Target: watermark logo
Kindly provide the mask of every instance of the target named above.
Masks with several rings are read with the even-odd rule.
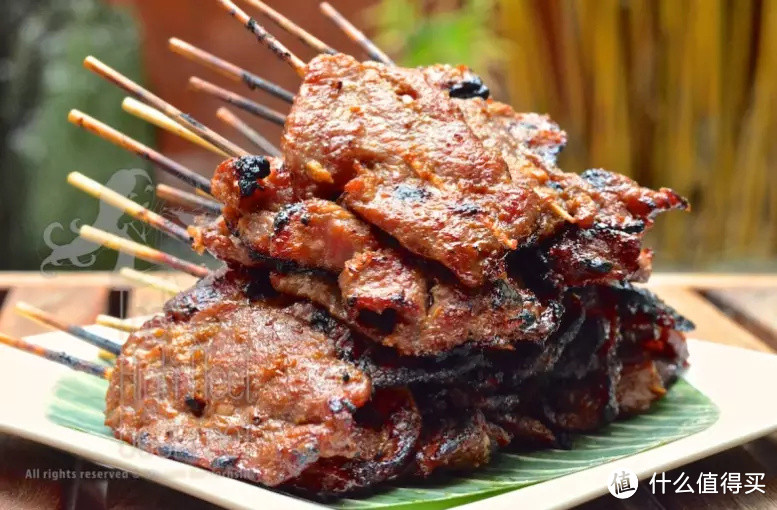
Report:
[[[636,493],[639,483],[637,475],[629,469],[623,468],[618,468],[611,473],[607,481],[609,492],[615,497],[619,499],[628,499]]]
[[[44,243],[51,249],[51,254],[42,261],[40,271],[45,274],[50,268],[73,267],[83,268],[93,266],[97,259],[97,252],[101,247],[78,237],[78,232],[83,220],[75,219],[69,223],[69,230],[77,236],[71,242],[64,244],[57,244],[52,237],[57,231],[66,232],[66,227],[58,222],[50,224],[44,231],[43,236]],[[127,239],[133,239],[146,244],[149,240],[150,230],[141,223],[130,221],[122,221],[124,214],[121,210],[100,201],[97,217],[92,224],[93,227]],[[123,196],[136,201],[141,194],[153,192],[152,179],[144,169],[123,169],[114,173],[105,185]],[[134,265],[134,257],[119,252],[115,268]]]

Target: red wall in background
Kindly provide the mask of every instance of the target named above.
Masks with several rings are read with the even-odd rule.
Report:
[[[107,0],[117,4],[130,4],[135,10],[141,22],[144,61],[146,74],[143,80],[153,92],[246,148],[251,149],[250,144],[216,118],[215,112],[222,102],[187,89],[188,76],[195,75],[268,105],[282,112],[288,111],[288,105],[261,91],[253,91],[206,68],[188,61],[168,50],[167,41],[169,37],[178,37],[279,84],[295,93],[301,80],[291,68],[273,56],[271,52],[256,41],[255,37],[222,10],[214,0]],[[267,4],[281,12],[337,49],[363,57],[359,49],[319,12],[317,0],[264,0]],[[220,158],[205,152],[174,136],[160,131],[157,137],[157,146],[161,151],[203,173],[210,174]],[[304,61],[314,56],[313,51],[293,37],[285,33],[245,3],[235,0],[239,5],[256,18]],[[363,10],[375,4],[377,0],[329,0],[332,4],[358,26],[364,27]],[[268,122],[237,111],[230,108],[277,145],[282,129]]]

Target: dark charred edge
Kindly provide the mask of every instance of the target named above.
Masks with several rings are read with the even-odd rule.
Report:
[[[309,217],[306,206],[303,202],[298,202],[284,206],[280,209],[276,215],[273,222],[273,233],[277,235],[291,222],[293,215],[301,214],[300,220],[303,224],[307,224],[309,221]]]
[[[254,74],[245,71],[241,73],[241,79],[251,90],[259,89],[269,93],[274,96],[288,103],[293,103],[294,99],[294,94],[291,92]]]
[[[184,399],[184,401],[187,406],[192,414],[196,417],[202,417],[206,406],[206,401],[201,397],[196,395],[192,396],[187,395]]]
[[[453,98],[462,99],[469,99],[477,97],[484,99],[488,99],[490,95],[490,91],[479,76],[473,75],[473,76],[461,82],[452,84],[449,89],[449,96]]]
[[[189,123],[193,126],[199,129],[203,129],[206,127],[189,114],[185,113],[182,113],[181,116],[185,121]]]
[[[223,455],[214,459],[211,463],[211,467],[215,470],[226,470],[232,468],[234,468],[239,460],[239,456],[227,455]]]
[[[224,96],[223,100],[239,108],[252,114],[281,126],[285,124],[286,117],[278,112],[248,99],[229,96]]]
[[[310,274],[310,275],[331,277],[332,273],[324,269],[305,267],[294,261],[273,257],[253,250],[250,246],[244,245],[248,254],[253,261],[264,265],[269,269],[283,274],[288,273]]]
[[[246,24],[246,28],[254,34],[261,43],[265,44],[265,41],[272,42],[276,40],[273,36],[266,32],[252,16]],[[275,44],[266,44],[274,54],[286,62],[291,61],[292,56],[290,52],[282,50]]]
[[[233,166],[238,176],[238,185],[242,197],[249,197],[260,187],[258,181],[265,178],[270,174],[271,170],[270,162],[263,156],[255,155],[243,156],[234,160]]]
[[[621,310],[625,309],[630,314],[641,312],[655,319],[661,314],[667,314],[674,322],[673,329],[682,332],[687,332],[692,331],[695,327],[694,323],[678,312],[674,308],[667,304],[654,293],[648,289],[634,286],[633,284],[626,282],[614,283],[607,287],[609,289],[619,293],[622,296],[618,298],[618,306]]]

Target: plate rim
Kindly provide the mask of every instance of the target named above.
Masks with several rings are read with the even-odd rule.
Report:
[[[724,358],[742,366],[741,375],[750,377],[736,377],[729,364],[727,393],[743,390],[744,383],[758,372],[747,369],[754,363],[764,363],[771,368],[762,384],[777,383],[777,355],[728,346],[691,338],[688,342],[691,366],[682,377],[711,400],[719,409],[719,419],[706,429],[650,450],[550,480],[455,507],[465,509],[480,509],[488,505],[489,510],[513,508],[520,504],[534,508],[568,508],[607,493],[605,478],[615,467],[626,464],[642,480],[659,470],[668,470],[747,442],[777,430],[777,408],[768,416],[748,423],[745,431],[720,437],[723,428],[732,428],[730,401],[720,399],[722,388],[714,385],[713,368]],[[233,509],[256,508],[257,504],[269,504],[271,508],[279,507],[296,509],[327,508],[320,504],[219,475],[145,452],[120,441],[69,428],[45,419],[37,424],[14,423],[13,414],[3,411],[9,406],[0,406],[0,431],[53,447],[105,465],[118,468],[223,507]],[[17,354],[28,358],[28,364],[39,362],[51,368],[45,371],[54,380],[69,369],[54,365],[48,361],[6,348],[0,352],[0,367]],[[27,338],[32,342],[47,344],[55,342],[62,346],[63,333],[53,332]],[[88,346],[72,344],[78,355],[97,351]],[[121,450],[132,450],[139,460],[122,457]],[[571,482],[575,487],[573,492],[561,490]],[[670,449],[684,454],[668,455]],[[106,332],[98,326],[89,328]]]

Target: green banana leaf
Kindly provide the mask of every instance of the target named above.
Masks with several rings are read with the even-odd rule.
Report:
[[[673,386],[664,399],[654,405],[649,413],[611,424],[596,433],[577,436],[571,450],[548,449],[525,453],[499,453],[492,463],[477,470],[455,476],[449,475],[419,482],[393,484],[367,497],[359,499],[344,498],[334,502],[332,507],[344,509],[402,509],[427,510],[449,508],[569,474],[656,447],[704,430],[718,419],[718,409],[709,399],[682,379]],[[113,437],[111,431],[103,425],[104,399],[107,382],[82,374],[68,374],[59,381],[48,410],[48,416],[53,422],[75,429],[102,436]]]

